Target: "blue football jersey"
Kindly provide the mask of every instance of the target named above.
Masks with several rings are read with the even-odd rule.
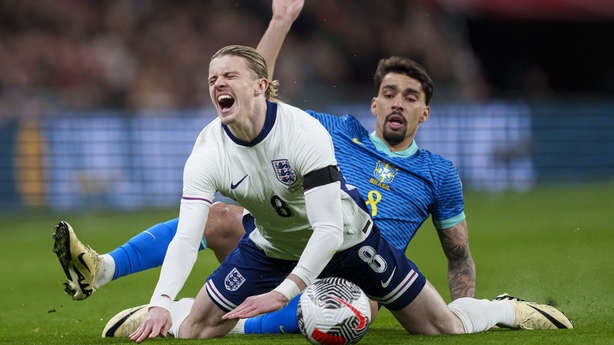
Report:
[[[431,215],[434,223],[438,228],[447,228],[457,224],[465,219],[462,189],[457,170],[450,161],[441,156],[422,149],[418,149],[414,141],[409,149],[413,154],[405,157],[392,154],[379,139],[372,137],[357,119],[350,115],[339,117],[333,115],[307,111],[312,116],[320,121],[332,136],[337,161],[348,183],[358,188],[383,236],[396,248],[405,251],[409,242],[426,219]],[[376,147],[377,140],[382,143]]]

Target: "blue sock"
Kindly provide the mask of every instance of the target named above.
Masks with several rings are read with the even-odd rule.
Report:
[[[167,249],[177,230],[178,218],[163,223],[159,223],[146,230],[130,239],[128,242],[109,253],[115,262],[115,272],[113,280],[134,273],[160,266],[163,262]],[[206,248],[206,243],[201,243],[201,250]]]
[[[289,333],[299,333],[299,330],[297,318],[297,308],[301,293],[293,299],[283,308],[274,312],[269,313],[250,318],[245,321],[244,328],[244,334],[266,334]]]

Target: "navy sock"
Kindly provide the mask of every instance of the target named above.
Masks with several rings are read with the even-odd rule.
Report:
[[[244,334],[265,334],[288,333],[299,333],[299,330],[297,318],[297,308],[301,293],[293,299],[282,309],[245,320],[244,329]]]
[[[178,218],[163,223],[159,223],[146,230],[130,239],[128,242],[109,253],[113,257],[116,266],[115,269],[114,280],[127,275],[160,266],[163,262],[167,249],[177,230]],[[205,249],[202,243],[200,250]]]

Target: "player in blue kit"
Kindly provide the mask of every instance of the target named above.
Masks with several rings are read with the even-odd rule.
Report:
[[[466,224],[464,219],[462,193],[456,171],[450,162],[437,155],[418,149],[413,139],[419,124],[427,120],[430,112],[428,101],[432,93],[432,83],[422,68],[411,60],[394,57],[381,62],[376,73],[376,88],[378,96],[373,99],[371,107],[377,119],[376,132],[369,134],[356,119],[350,116],[339,118],[331,115],[308,112],[320,121],[332,136],[339,165],[351,184],[359,187],[367,201],[373,218],[382,229],[382,233],[397,249],[404,250],[419,227],[432,213],[448,258],[459,257],[460,265],[450,265],[450,286],[453,298],[473,295],[475,286],[475,270],[468,250]],[[100,283],[99,277],[110,276],[115,279],[123,275],[159,265],[169,241],[177,227],[176,221],[170,221],[153,227],[102,259],[87,249],[82,249],[90,258],[89,266],[100,267],[93,275],[83,274],[82,263],[71,258],[68,263],[63,265],[69,279],[67,290],[77,299],[88,297]],[[219,219],[224,219],[225,228],[231,228],[242,215],[242,210],[233,206],[220,206]],[[80,245],[73,232],[67,224],[62,223],[57,226],[64,235],[57,237],[70,239],[70,247]],[[104,262],[110,258],[114,261],[115,269],[106,268]],[[218,236],[208,236],[205,229],[205,237],[212,246]],[[152,253],[150,244],[155,243],[158,253]],[[210,216],[214,216],[216,208],[212,208]],[[148,256],[150,261],[140,261]],[[226,255],[215,253],[219,258]],[[281,36],[288,32],[281,30]],[[83,281],[90,286],[82,286]],[[213,227],[213,222],[206,225]]]

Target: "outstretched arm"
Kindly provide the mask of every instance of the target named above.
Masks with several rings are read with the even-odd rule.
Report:
[[[450,228],[437,230],[444,252],[448,260],[448,279],[451,296],[453,300],[462,297],[474,297],[476,285],[476,271],[474,262],[469,249],[468,238],[468,232],[466,220]]]
[[[248,298],[234,310],[225,315],[222,319],[246,318],[280,309],[285,305],[316,279],[342,244],[343,240],[343,221],[339,181],[310,189],[305,195],[305,202],[309,219],[313,229],[313,233],[295,267],[290,275],[277,288],[270,292]]]
[[[272,80],[276,60],[286,36],[290,29],[292,24],[298,16],[304,5],[304,0],[273,0],[272,6],[273,15],[268,27],[257,47],[258,52],[262,54],[267,63],[269,80]]]

